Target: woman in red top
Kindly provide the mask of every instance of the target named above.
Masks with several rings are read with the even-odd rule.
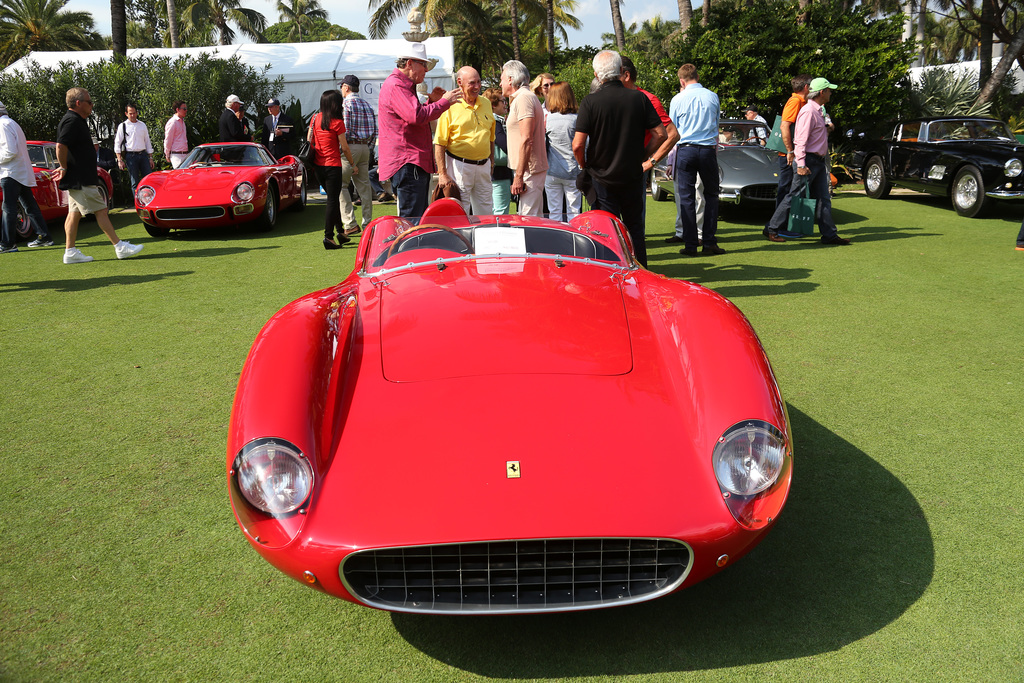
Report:
[[[342,247],[334,239],[335,231],[341,244],[350,241],[343,231],[340,204],[340,195],[342,188],[342,167],[341,154],[345,155],[355,174],[357,170],[345,137],[345,128],[343,120],[343,98],[336,89],[323,92],[320,103],[320,112],[312,119],[307,137],[314,148],[314,164],[319,182],[327,194],[327,203],[325,219],[325,237],[323,241],[325,249],[338,249]]]

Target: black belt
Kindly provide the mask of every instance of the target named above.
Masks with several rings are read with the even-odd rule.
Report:
[[[716,146],[714,145],[703,145],[695,143],[681,142],[676,145],[682,147],[690,147],[711,148]]]
[[[368,144],[374,138],[370,138],[358,139],[354,139],[350,138],[346,140],[351,144]]]
[[[171,154],[187,154],[188,152],[188,150],[183,150],[185,151],[173,151],[169,153]]]
[[[490,160],[489,157],[481,160],[472,160],[463,158],[453,154],[446,150],[446,154],[454,159],[470,164],[475,165],[482,165],[486,163]]]
[[[133,154],[137,154],[135,155],[142,154],[149,154],[145,151],[126,151],[125,153],[130,155]]]

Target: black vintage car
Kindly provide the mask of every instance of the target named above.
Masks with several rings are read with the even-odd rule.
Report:
[[[1019,144],[1007,125],[999,120],[975,117],[934,117],[897,122],[888,136],[876,141],[865,142],[855,156],[855,162],[861,170],[866,194],[873,198],[885,198],[894,185],[951,198],[954,207],[961,216],[976,217],[983,213],[992,199],[1024,199],[1024,145]]]

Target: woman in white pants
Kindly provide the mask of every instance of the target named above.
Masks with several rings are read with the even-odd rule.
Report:
[[[548,169],[545,184],[550,219],[561,221],[569,221],[581,212],[582,195],[575,182],[580,170],[579,166],[572,152],[571,146],[575,131],[578,106],[570,85],[565,82],[556,82],[548,90],[545,102],[548,112],[546,123]],[[567,213],[563,213],[563,196]]]

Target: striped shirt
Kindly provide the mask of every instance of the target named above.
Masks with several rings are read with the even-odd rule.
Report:
[[[344,120],[346,131],[346,140],[351,143],[357,141],[368,144],[373,144],[373,140],[378,134],[376,116],[371,106],[363,99],[359,97],[353,92],[344,97]]]

